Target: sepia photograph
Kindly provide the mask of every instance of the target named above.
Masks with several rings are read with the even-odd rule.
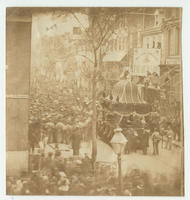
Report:
[[[15,195],[112,196],[184,196],[184,145],[182,53],[182,17],[183,9],[179,7],[6,7],[6,161],[6,195]]]

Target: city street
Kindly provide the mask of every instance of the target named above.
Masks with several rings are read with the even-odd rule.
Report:
[[[125,173],[128,169],[133,168],[141,169],[146,171],[147,170],[152,173],[156,175],[157,174],[169,175],[175,173],[176,170],[180,170],[182,165],[181,163],[182,161],[181,153],[179,149],[174,149],[170,151],[165,149],[160,148],[160,154],[161,155],[157,156],[152,155],[152,151],[150,147],[148,154],[149,155],[142,155],[142,153],[134,153],[129,155],[125,155],[123,158],[122,163],[123,161],[123,172]]]
[[[117,195],[136,196],[179,196],[183,195],[184,180],[183,179],[184,165],[183,161],[184,151],[183,141],[184,135],[183,113],[181,41],[182,8],[172,8],[140,7],[134,8],[126,7],[108,8],[104,7],[66,8],[34,8],[7,8],[6,33],[6,88],[7,94],[6,107],[6,146],[7,194],[16,195],[78,195],[113,196]]]
[[[173,148],[171,151],[161,147],[161,143],[159,147],[160,152],[159,156],[156,156],[152,155],[152,144],[150,140],[150,148],[149,146],[147,155],[143,155],[141,151],[140,150],[135,153],[128,154],[122,156],[122,168],[123,174],[125,174],[132,169],[138,169],[146,171],[148,171],[154,175],[160,174],[164,175],[169,176],[173,174],[177,171],[181,169],[182,163],[182,155],[183,155],[180,148]],[[97,162],[101,162],[117,164],[117,157],[115,153],[113,151],[111,147],[100,140],[97,140],[97,145],[98,149],[97,154]],[[71,146],[60,144],[59,147],[61,151],[64,158],[68,157],[72,157],[72,150]],[[80,155],[83,156],[86,152],[90,158],[91,154],[91,144],[89,143],[83,142],[82,144],[81,142]],[[51,147],[55,145],[52,144],[48,145],[46,149],[46,153],[55,151]]]

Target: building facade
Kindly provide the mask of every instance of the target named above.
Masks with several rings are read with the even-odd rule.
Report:
[[[161,26],[163,31],[164,37],[164,43],[165,45],[162,51],[163,51],[163,61],[160,66],[161,74],[160,83],[162,88],[168,91],[167,96],[170,104],[173,103],[177,102],[178,104],[182,104],[182,50],[181,52],[182,46],[182,10],[179,8],[167,8],[165,11],[165,17]]]
[[[7,9],[6,28],[6,64],[7,68],[6,73],[6,175],[8,176],[19,175],[20,173],[28,171],[28,162],[29,158],[28,151],[28,119],[29,97],[30,62],[31,50],[31,26],[32,22],[31,13],[26,10],[24,12],[20,12],[19,8],[14,10],[14,13],[11,9]]]
[[[154,18],[152,21],[151,26],[145,26],[143,32],[141,32],[143,48],[149,48],[160,49],[161,53],[160,62],[159,69],[160,67],[160,78],[159,82],[162,92],[164,93],[163,98],[161,96],[162,114],[169,118],[176,123],[177,123],[180,128],[180,132],[179,137],[182,141],[183,131],[182,121],[183,117],[183,106],[182,95],[183,97],[182,88],[182,8],[159,8],[154,10]]]
[[[182,66],[181,65],[181,57],[182,59],[181,50],[182,41],[181,34],[182,30],[181,23],[182,10],[179,8],[158,8],[153,11],[154,16],[153,16],[151,21],[149,17],[149,22],[145,22],[144,31],[141,32],[142,42],[142,47],[149,49],[160,49],[160,62],[159,66],[160,70],[160,84],[161,88],[166,89],[171,93],[166,95],[170,101],[180,101],[182,94],[180,93],[183,89],[180,89],[181,85],[181,80],[182,76],[181,71]]]

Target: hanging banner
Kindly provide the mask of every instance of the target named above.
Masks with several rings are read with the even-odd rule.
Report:
[[[152,73],[155,72],[159,75],[160,75],[160,69],[159,64],[160,66],[160,60],[161,54],[160,49],[150,49],[140,48],[136,48],[134,49],[133,66],[133,74],[141,76],[146,76],[148,71]]]

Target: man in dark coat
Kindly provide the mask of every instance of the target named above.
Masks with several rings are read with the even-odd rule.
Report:
[[[128,153],[128,154],[134,151],[135,151],[136,148],[135,141],[136,138],[134,129],[130,128],[127,132],[127,133],[126,137],[128,141],[127,146],[126,153]]]
[[[161,138],[159,131],[157,128],[155,128],[153,134],[152,135],[153,149],[153,155],[159,155],[159,145]]]
[[[38,121],[34,121],[30,124],[29,125],[29,144],[32,152],[33,152],[35,147],[38,143],[40,140],[40,122]]]
[[[149,131],[146,127],[145,129],[142,129],[140,135],[141,145],[142,151],[143,149],[143,154],[147,154],[147,149],[149,146]]]
[[[71,139],[72,143],[73,155],[79,155],[80,144],[81,138],[79,131],[80,130],[77,130],[72,134]]]

